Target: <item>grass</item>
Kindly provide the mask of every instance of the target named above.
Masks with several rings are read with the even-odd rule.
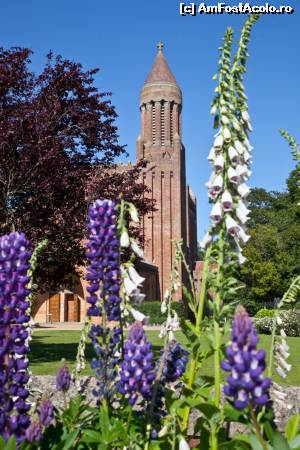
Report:
[[[33,334],[33,338],[31,342],[30,361],[30,368],[34,375],[54,375],[61,362],[63,357],[69,365],[70,369],[72,368],[76,357],[77,347],[80,336],[80,331],[39,331],[35,330]],[[292,365],[292,369],[284,381],[276,374],[272,377],[277,383],[300,386],[300,338],[289,337],[287,341],[290,348],[291,355],[289,361]],[[158,331],[147,331],[148,336],[153,345],[153,349],[157,357],[163,341],[158,337]],[[213,360],[211,356],[205,363],[203,367],[203,375],[213,375]],[[268,351],[270,344],[270,336],[266,335],[260,335],[260,347],[264,347]],[[89,362],[94,355],[92,346],[88,342],[86,350],[86,357]],[[185,343],[185,336],[180,332],[176,332],[177,339],[183,344]],[[93,373],[88,366],[83,373],[85,375]],[[204,349],[208,348],[208,344],[204,337],[203,345]],[[224,381],[226,375],[222,373]]]

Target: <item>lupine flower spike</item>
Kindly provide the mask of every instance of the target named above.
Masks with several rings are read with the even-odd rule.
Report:
[[[16,436],[19,443],[25,436],[25,431],[31,422],[27,414],[31,406],[26,401],[29,394],[26,386],[29,379],[27,354],[29,349],[27,324],[30,320],[29,313],[29,303],[27,299],[29,292],[27,285],[29,281],[27,274],[30,256],[29,243],[23,233],[11,233],[0,238],[0,356],[0,435],[6,440],[12,435]]]
[[[230,373],[227,379],[227,384],[224,388],[225,394],[233,400],[234,406],[238,409],[242,409],[250,405],[256,407],[265,405],[269,398],[269,390],[271,383],[271,379],[262,377],[266,366],[265,358],[267,353],[263,349],[257,350],[258,338],[255,328],[245,309],[240,304],[236,309],[232,328],[231,343],[226,350],[227,360],[222,361],[222,368]]]
[[[152,384],[155,377],[154,370],[152,347],[151,343],[148,341],[142,325],[140,322],[135,322],[131,327],[128,339],[125,343],[124,348],[124,358],[120,374],[119,391],[126,395],[131,405],[135,404],[139,397],[139,396],[147,400],[150,400],[152,391]]]
[[[89,293],[87,300],[91,305],[88,311],[88,315],[93,316],[101,316],[102,312],[101,307],[101,301],[103,302],[108,320],[116,321],[120,320],[120,299],[119,295],[120,283],[120,265],[119,242],[117,234],[117,210],[114,202],[107,200],[97,200],[89,207],[89,222],[88,226],[89,232],[88,251],[87,255],[89,262],[87,270],[87,279],[89,283],[87,290]]]

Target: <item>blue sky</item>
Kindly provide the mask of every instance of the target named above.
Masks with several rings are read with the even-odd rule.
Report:
[[[215,84],[212,77],[217,67],[219,46],[226,27],[233,26],[237,38],[245,16],[223,15],[179,16],[179,0],[126,1],[80,0],[10,0],[2,3],[0,23],[0,45],[5,47],[16,46],[30,47],[34,51],[33,68],[40,71],[45,61],[45,56],[50,49],[68,58],[81,62],[85,68],[100,67],[101,71],[96,78],[96,85],[102,91],[110,91],[119,116],[117,121],[121,143],[126,144],[131,160],[135,160],[135,141],[139,132],[140,118],[138,107],[139,92],[156,55],[156,43],[161,39],[165,44],[165,55],[183,93],[183,141],[186,148],[187,172],[188,181],[197,196],[198,204],[198,235],[199,241],[208,224],[209,206],[207,200],[205,184],[210,173],[210,167],[206,159],[213,137],[212,121],[209,110]],[[300,140],[300,86],[299,82],[300,6],[296,0],[286,0],[295,10],[294,15],[262,16],[253,31],[247,75],[245,81],[254,131],[251,140],[254,146],[253,157],[253,173],[249,185],[263,187],[270,190],[284,190],[285,180],[294,165],[286,144],[277,131],[279,127],[285,128]],[[264,4],[264,0],[255,0],[251,4]],[[284,4],[284,0],[274,1],[274,5]],[[228,4],[233,5],[234,0],[228,0]],[[217,3],[211,0],[207,4]]]

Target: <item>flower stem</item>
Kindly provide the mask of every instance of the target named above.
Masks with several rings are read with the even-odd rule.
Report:
[[[269,357],[269,361],[267,371],[267,375],[268,377],[272,377],[273,359],[274,347],[275,343],[276,329],[276,314],[275,314],[273,319],[273,323],[271,339]]]
[[[196,332],[200,338],[201,332],[201,324],[203,316],[204,307],[207,289],[207,281],[209,272],[211,249],[211,245],[209,245],[206,252],[205,256],[201,286],[199,297],[199,301],[198,306],[196,318]],[[188,376],[188,386],[190,389],[193,385],[195,378],[197,368],[198,352],[197,355],[192,357],[190,364]],[[187,430],[188,424],[190,411],[191,407],[187,406],[185,408],[183,422],[183,430]]]
[[[251,405],[249,406],[249,410],[254,427],[258,438],[260,442],[263,449],[264,450],[268,450],[267,445],[263,437],[256,415]]]
[[[225,242],[225,235],[224,224],[220,232],[219,249],[218,264],[216,286],[216,291],[215,304],[213,309],[214,329],[214,372],[215,378],[214,382],[215,390],[214,397],[215,406],[219,407],[220,403],[220,383],[221,361],[220,353],[221,341],[221,336],[219,324],[219,316],[220,308],[222,297],[222,291],[223,273]]]

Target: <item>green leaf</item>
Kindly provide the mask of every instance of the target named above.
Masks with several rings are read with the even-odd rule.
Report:
[[[90,429],[84,429],[83,432],[83,436],[81,439],[82,442],[91,443],[101,443],[102,437],[101,433],[97,431]]]
[[[213,404],[209,403],[200,403],[196,408],[200,411],[209,419],[211,419],[213,415],[219,413],[219,409]]]
[[[226,418],[234,422],[240,422],[245,423],[245,419],[243,413],[242,413],[236,409],[231,405],[228,403],[226,403],[223,408],[224,413]]]
[[[5,442],[1,437],[0,445],[0,449],[3,450],[15,450],[17,447],[16,438],[13,436],[11,436],[8,441]]]
[[[68,434],[64,441],[66,441],[63,447],[60,448],[63,450],[67,450],[74,447],[73,446],[73,445],[80,432],[80,429],[77,429]]]
[[[300,414],[296,414],[290,418],[285,428],[285,435],[288,442],[292,441],[295,437],[298,431],[299,431],[300,419]]]
[[[282,434],[278,432],[274,432],[273,439],[273,446],[274,450],[290,450],[290,448],[288,444]]]
[[[291,449],[299,450],[300,448],[300,434],[299,434],[290,442],[289,443]]]

